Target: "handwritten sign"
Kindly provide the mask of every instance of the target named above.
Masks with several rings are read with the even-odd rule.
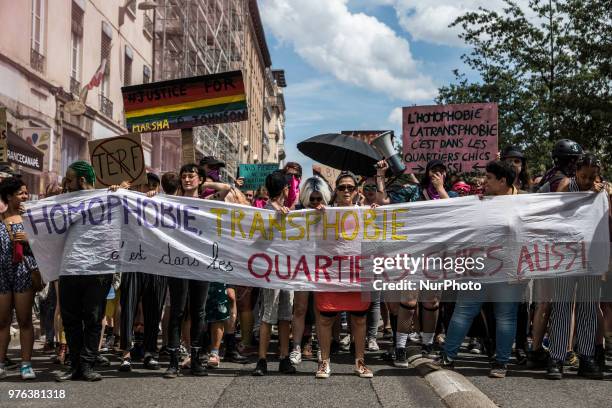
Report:
[[[449,172],[481,172],[489,161],[495,160],[498,149],[498,108],[496,103],[474,103],[465,104],[403,107],[403,152],[408,172],[420,173],[424,172],[427,162],[436,159],[443,161],[448,167]]]
[[[312,171],[314,175],[319,175],[325,179],[330,185],[335,190],[335,181],[342,171],[325,165],[319,164],[313,164]]]
[[[122,88],[125,115],[128,129],[132,132],[152,132],[173,129],[182,129],[215,124],[242,121],[248,120],[247,102],[241,70],[223,73],[172,80],[125,87]]]
[[[381,134],[387,132],[387,130],[346,130],[341,132],[341,134],[346,134],[361,140],[369,144]]]
[[[96,173],[96,187],[101,188],[127,181],[134,185],[139,185],[147,183],[143,149],[141,143],[141,138],[140,134],[128,134],[122,136],[96,140],[88,142],[91,161]]]
[[[271,173],[279,169],[279,165],[276,163],[267,163],[263,164],[239,164],[239,176],[245,178],[245,182],[241,190],[255,190],[265,184],[265,178]]]
[[[248,286],[295,290],[334,291],[372,290],[370,283],[375,279],[398,283],[408,280],[431,280],[440,283],[450,279],[490,282],[513,281],[533,278],[607,273],[609,256],[608,199],[606,194],[575,193],[528,194],[480,199],[476,196],[378,207],[328,207],[325,211],[301,210],[282,215],[274,211],[210,200],[163,195],[150,198],[132,191],[86,190],[27,203],[24,225],[44,279],[51,282],[61,275],[76,275],[139,271],[160,275]],[[396,257],[412,256],[420,259],[421,267],[385,268],[384,272],[372,275],[370,256]],[[466,257],[481,258],[482,266],[462,270],[429,261],[433,258],[449,258],[457,265]]]
[[[8,161],[8,155],[7,134],[7,127],[8,127],[7,123],[6,108],[4,107],[0,107],[0,162],[4,162],[4,163]]]

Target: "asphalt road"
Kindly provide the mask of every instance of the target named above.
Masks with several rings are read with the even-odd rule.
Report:
[[[305,361],[300,365],[296,376],[279,375],[277,358],[273,357],[268,365],[269,375],[265,377],[254,377],[250,375],[255,365],[255,357],[252,364],[243,365],[223,363],[220,369],[211,370],[208,377],[194,377],[187,375],[171,380],[161,378],[162,371],[154,372],[142,369],[140,363],[133,363],[135,369],[130,373],[118,373],[119,358],[111,354],[112,366],[98,369],[104,378],[101,382],[89,383],[83,381],[60,383],[53,382],[53,374],[61,368],[51,363],[48,355],[37,352],[33,362],[38,377],[35,381],[23,382],[15,368],[6,379],[0,381],[0,407],[80,407],[84,408],[131,407],[266,407],[403,407],[443,407],[444,405],[433,391],[413,369],[394,369],[379,359],[380,353],[368,354],[367,363],[376,375],[373,379],[362,379],[354,375],[348,353],[332,357],[332,375],[328,380],[315,379],[316,361]],[[9,399],[9,390],[65,390],[65,399]],[[17,350],[12,350],[9,358],[18,359]],[[168,362],[163,360],[162,365],[164,370]]]
[[[589,380],[577,376],[575,371],[565,370],[564,380],[556,381],[547,380],[544,376],[545,370],[527,370],[524,366],[510,365],[507,377],[502,380],[488,378],[489,364],[487,357],[460,353],[461,360],[456,361],[456,371],[462,374],[499,406],[506,408],[542,408],[546,407],[557,408],[612,408],[612,373],[608,370],[605,374],[604,380]],[[612,361],[608,360],[608,369],[612,368]]]

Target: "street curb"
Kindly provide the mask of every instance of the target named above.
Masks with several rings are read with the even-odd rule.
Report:
[[[415,368],[449,408],[497,408],[498,406],[487,396],[475,386],[465,377],[457,372],[444,369],[437,368],[431,365],[433,360],[425,358],[420,355],[416,355],[408,358],[408,362]]]

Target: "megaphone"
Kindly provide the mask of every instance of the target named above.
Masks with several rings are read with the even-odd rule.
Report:
[[[395,149],[392,143],[393,131],[387,131],[378,136],[376,139],[372,140],[371,145],[385,158],[394,175],[402,174],[406,168],[401,156]]]

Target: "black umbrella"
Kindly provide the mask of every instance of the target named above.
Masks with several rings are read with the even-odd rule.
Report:
[[[341,170],[348,170],[358,175],[371,176],[376,174],[375,164],[384,158],[367,143],[361,140],[351,136],[342,134],[322,134],[310,138],[297,144],[297,147],[300,152],[312,159],[322,164]]]

